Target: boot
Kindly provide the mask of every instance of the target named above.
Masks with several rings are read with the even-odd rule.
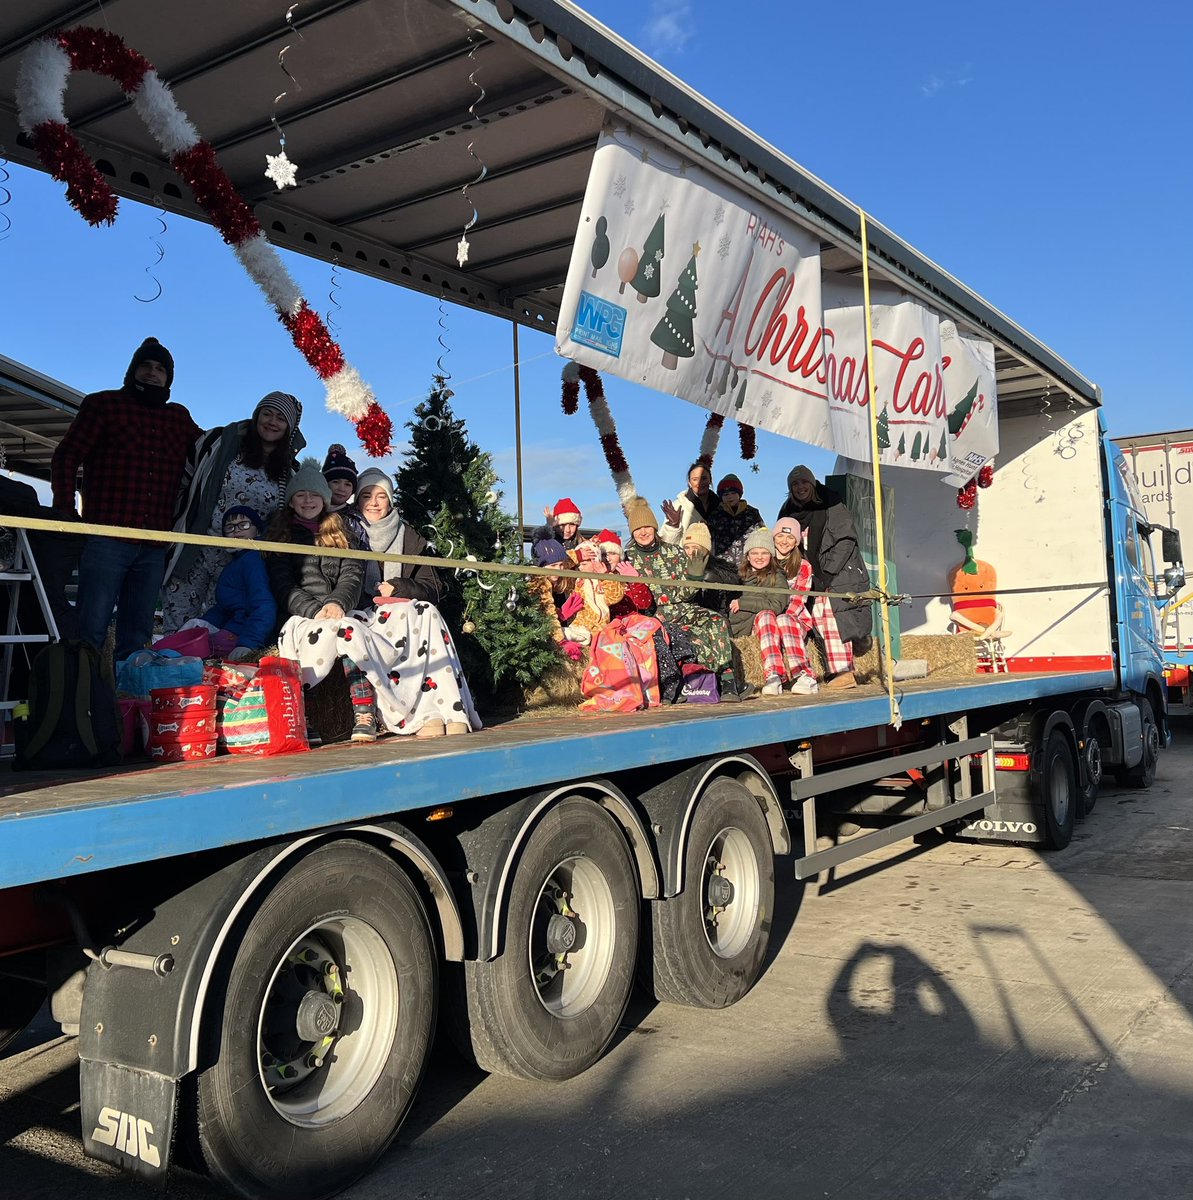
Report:
[[[845,671],[838,674],[824,684],[825,689],[852,689],[858,686],[854,673],[851,671]]]

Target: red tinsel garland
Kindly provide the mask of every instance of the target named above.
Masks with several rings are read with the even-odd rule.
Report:
[[[33,128],[31,138],[32,146],[39,159],[54,178],[67,185],[66,199],[91,225],[113,224],[117,213],[118,198],[90,156],[67,126],[57,122],[46,121]]]
[[[216,159],[213,147],[206,140],[201,140],[188,149],[173,155],[171,162],[178,174],[185,180],[201,207],[210,214],[222,237],[229,245],[237,246],[261,232],[261,225]]]
[[[593,368],[581,365],[579,369],[580,379],[584,383],[586,398],[590,403],[595,399],[600,399],[604,397],[603,384],[598,372]]]
[[[570,379],[565,377],[563,382],[562,399],[562,408],[565,415],[574,415],[578,410],[579,388],[579,379]]]
[[[311,309],[304,300],[295,314],[279,313],[279,319],[289,331],[296,347],[321,378],[325,380],[341,371],[345,364],[343,352],[331,336],[318,313]]]
[[[354,423],[362,444],[370,455],[375,458],[382,458],[392,451],[393,426],[391,420],[375,400],[370,404],[366,414]]]
[[[624,472],[628,470],[628,464],[625,458],[616,433],[615,432],[601,436],[600,440],[608,465],[613,472]]]
[[[750,461],[756,456],[756,433],[753,426],[745,423],[739,423],[739,435],[741,456],[744,461]]]
[[[980,470],[977,477],[977,486],[983,488],[988,488],[992,485],[994,478],[994,469],[992,464],[986,464]]]
[[[724,423],[724,416],[717,413],[711,413],[706,422],[706,432],[710,430],[718,430],[722,428]],[[700,453],[696,461],[700,463],[711,472],[713,464],[713,455],[709,453]]]
[[[957,503],[958,507],[964,510],[969,510],[974,508],[977,498],[977,483],[971,479],[968,483],[958,490],[957,497]]]
[[[110,78],[126,93],[134,92],[141,86],[145,75],[153,69],[152,64],[143,55],[127,46],[118,35],[93,27],[82,27],[58,33],[54,39],[69,55],[72,70],[93,72]]]

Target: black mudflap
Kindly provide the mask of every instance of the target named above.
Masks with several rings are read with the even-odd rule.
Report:
[[[176,1106],[177,1081],[162,1075],[119,1065],[83,1059],[80,1063],[81,1109],[84,1149],[88,1155],[113,1164],[163,1189],[166,1183]]]

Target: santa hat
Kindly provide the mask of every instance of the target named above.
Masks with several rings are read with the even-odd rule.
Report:
[[[617,534],[607,529],[602,529],[595,539],[599,547],[603,550],[610,550],[615,549],[619,551],[623,548],[622,543]]]
[[[581,520],[581,512],[573,500],[565,497],[557,501],[553,511],[553,520],[556,525],[568,523],[579,525]]]

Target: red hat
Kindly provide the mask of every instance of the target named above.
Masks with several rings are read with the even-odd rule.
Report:
[[[744,489],[741,481],[739,477],[732,473],[726,475],[717,485],[716,492],[718,496],[722,495],[725,491],[733,491],[740,495],[744,495]]]
[[[566,497],[557,501],[553,511],[553,519],[556,524],[572,523],[579,525],[581,518],[581,513],[579,508],[572,499]]]
[[[622,549],[622,543],[617,534],[607,529],[602,529],[596,538],[598,545],[603,549],[615,548],[619,550]]]

